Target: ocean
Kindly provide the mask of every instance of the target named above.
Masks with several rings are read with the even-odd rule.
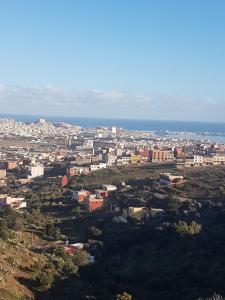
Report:
[[[48,116],[21,115],[12,115],[0,114],[0,117],[8,117],[12,118],[17,121],[29,122],[33,122],[39,118],[43,118],[49,121],[54,122],[62,122],[87,128],[94,128],[98,126],[115,126],[124,128],[130,130],[146,131],[165,132],[178,132],[182,133],[185,132],[194,133],[185,136],[196,139],[195,136],[199,139],[204,139],[221,142],[225,142],[225,123],[202,122],[182,121],[172,121],[150,120],[124,119],[112,119],[80,117],[70,117]]]

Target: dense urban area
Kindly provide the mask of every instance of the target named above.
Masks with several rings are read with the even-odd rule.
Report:
[[[221,299],[225,292],[225,165],[225,144],[206,140],[182,139],[151,131],[130,131],[115,126],[109,127],[85,128],[63,123],[53,123],[40,119],[33,123],[17,122],[11,119],[0,119],[0,128],[0,299],[13,300],[44,299],[97,299],[134,300],[157,299],[164,300]]]

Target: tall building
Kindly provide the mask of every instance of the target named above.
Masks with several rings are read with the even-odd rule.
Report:
[[[116,126],[112,126],[111,129],[112,134],[116,134],[117,130]]]

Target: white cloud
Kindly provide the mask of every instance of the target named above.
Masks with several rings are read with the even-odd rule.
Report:
[[[120,92],[112,90],[108,91],[101,91],[95,90],[93,91],[96,97],[96,98],[103,99],[108,99],[117,100],[123,98],[124,95]]]
[[[73,115],[80,116],[133,118],[164,119],[197,119],[201,120],[213,118],[218,119],[219,115],[223,119],[222,112],[225,107],[224,101],[214,99],[210,97],[194,98],[176,95],[170,95],[151,93],[140,93],[123,92],[115,90],[94,90],[81,92],[75,91],[64,90],[50,84],[43,87],[29,87],[10,86],[0,83],[0,93],[1,111],[8,113],[51,115]]]
[[[3,93],[5,90],[5,85],[1,83],[0,84],[0,93]]]

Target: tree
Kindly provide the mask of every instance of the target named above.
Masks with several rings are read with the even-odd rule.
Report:
[[[38,289],[43,290],[50,288],[54,280],[54,277],[51,270],[49,269],[41,271],[35,276],[35,282],[38,288]]]
[[[0,229],[0,238],[6,241],[9,239],[12,239],[14,236],[13,232],[9,229],[8,228],[6,229]]]
[[[80,216],[80,212],[81,212],[80,206],[76,206],[72,211],[75,216],[78,217]]]
[[[46,234],[50,237],[51,237],[55,239],[59,239],[60,237],[60,229],[54,226],[54,224],[50,223],[52,224],[47,224],[46,227]]]
[[[0,220],[0,238],[6,241],[9,239],[14,237],[14,235],[13,231],[9,229],[7,223],[5,219],[1,219],[3,220]]]
[[[22,230],[24,226],[24,224],[23,219],[19,218],[18,217],[15,221],[14,229],[17,231]]]
[[[88,264],[88,255],[86,251],[78,251],[73,255],[72,260],[74,264],[74,265],[79,266],[83,266]]]
[[[182,221],[179,221],[179,222],[175,224],[175,228],[176,232],[177,232],[182,235],[189,235],[191,236],[196,235],[200,233],[202,228],[202,225],[197,223],[198,222],[192,221],[189,226],[186,222]]]
[[[66,275],[76,273],[78,270],[78,266],[74,264],[74,262],[70,259],[66,259],[68,260],[64,260],[63,271]]]
[[[179,208],[180,204],[179,200],[175,197],[170,197],[167,204],[168,208],[172,210],[177,210]]]
[[[90,226],[88,229],[88,235],[90,238],[94,238],[93,239],[98,237],[102,235],[102,231],[98,228],[94,226]]]
[[[123,292],[123,294],[118,294],[116,298],[116,300],[132,300],[132,295],[128,294],[127,292]]]

